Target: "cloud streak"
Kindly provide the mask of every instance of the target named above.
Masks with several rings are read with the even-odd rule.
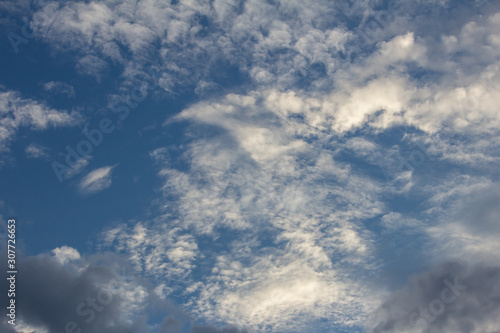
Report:
[[[85,194],[94,194],[110,187],[112,183],[111,176],[112,176],[112,172],[116,165],[114,166],[108,166],[99,168],[92,171],[87,174],[80,182],[78,186],[80,193]]]
[[[8,151],[9,144],[15,137],[17,130],[23,127],[38,131],[53,127],[64,127],[79,125],[83,120],[80,114],[76,112],[69,113],[62,111],[58,111],[38,102],[28,98],[23,98],[19,92],[8,90],[0,89],[0,152]]]

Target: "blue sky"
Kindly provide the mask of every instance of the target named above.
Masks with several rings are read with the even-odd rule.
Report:
[[[232,0],[196,1],[41,1],[2,2],[0,24],[0,230],[4,250],[8,218],[16,217],[20,269],[30,273],[19,279],[20,297],[26,308],[19,308],[18,325],[0,324],[5,332],[62,332],[71,320],[86,332],[495,332],[500,306],[497,299],[499,267],[498,220],[500,138],[499,131],[500,1],[421,0],[417,1],[246,1]],[[76,310],[81,301],[106,289],[114,298],[89,322]],[[443,290],[456,292],[456,300],[445,302]],[[420,312],[428,307],[430,318]]]

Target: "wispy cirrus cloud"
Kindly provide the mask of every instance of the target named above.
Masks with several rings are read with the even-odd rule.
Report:
[[[43,86],[44,90],[51,92],[55,94],[63,94],[67,96],[68,97],[72,98],[76,96],[76,94],[75,90],[73,86],[66,83],[53,81],[49,81],[51,82],[46,82]]]
[[[92,171],[87,174],[80,182],[78,186],[80,193],[85,194],[93,194],[99,192],[108,188],[111,186],[112,182],[111,178],[113,169],[117,166],[108,166],[99,168]]]
[[[84,118],[77,112],[70,113],[53,109],[44,104],[28,98],[23,98],[19,92],[8,90],[0,90],[0,151],[7,151],[9,146],[9,142],[14,139],[17,130],[22,127],[29,128],[36,131],[43,130],[52,127],[61,127],[74,126],[80,124]]]
[[[42,145],[38,144],[29,144],[25,149],[26,156],[29,158],[37,159],[38,158],[47,158],[48,156],[48,148]]]

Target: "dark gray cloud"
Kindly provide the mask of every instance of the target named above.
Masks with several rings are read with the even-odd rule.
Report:
[[[233,327],[229,327],[221,329],[218,329],[214,327],[210,326],[196,326],[192,328],[191,332],[194,333],[245,333],[248,331],[238,329],[238,328]]]
[[[186,332],[182,330],[184,322],[175,318],[171,316],[165,318],[162,322],[160,328],[157,333],[177,333]],[[234,327],[227,327],[220,329],[213,326],[195,326],[191,328],[190,333],[247,333],[247,331]]]
[[[423,332],[427,333],[440,332],[460,332],[464,333],[481,332],[500,332],[494,324],[498,319],[500,312],[500,267],[493,267],[479,264],[474,266],[456,262],[443,264],[433,268],[427,272],[411,278],[407,286],[392,294],[372,315],[368,325],[368,331],[376,333],[389,332]]]
[[[500,204],[500,186],[496,184],[486,189],[482,189],[474,193],[470,197],[467,201],[462,203],[462,207],[457,215],[457,220],[464,224],[473,234],[486,235],[496,234],[500,233]]]
[[[190,333],[247,333],[247,330],[242,330],[238,328],[232,327],[226,327],[221,329],[211,326],[195,326],[191,328]],[[166,317],[163,321],[159,330],[157,333],[178,333],[183,332],[182,330],[183,322],[173,317]]]
[[[124,323],[120,313],[120,306],[124,299],[119,295],[113,294],[105,286],[114,278],[110,267],[99,266],[91,264],[80,273],[69,267],[60,265],[54,257],[47,255],[39,255],[18,260],[18,271],[16,285],[16,303],[18,307],[17,319],[35,327],[45,327],[52,333],[70,331],[66,329],[67,325],[78,327],[86,332],[135,332],[135,330]],[[6,280],[2,279],[2,290],[6,290]],[[113,322],[117,326],[107,327],[107,324]],[[99,303],[100,299],[104,303]],[[77,310],[83,315],[79,315]],[[77,328],[74,332],[78,332]]]
[[[43,254],[24,258],[18,258],[18,271],[16,283],[16,319],[18,324],[22,322],[30,327],[47,329],[51,333],[74,332],[97,333],[144,333],[148,332],[163,333],[174,333],[182,331],[188,321],[186,314],[168,302],[155,296],[147,282],[138,280],[128,286],[146,287],[149,295],[142,312],[137,313],[136,320],[129,321],[130,312],[124,312],[130,299],[116,292],[116,282],[123,280],[116,270],[126,270],[127,265],[118,257],[111,254],[95,255],[89,258],[78,259],[76,263],[62,265],[55,256]],[[191,333],[246,333],[236,328],[217,329],[211,326],[194,326]],[[158,330],[147,325],[149,315],[166,316]],[[0,320],[0,332],[5,333],[17,333],[12,325],[8,324],[6,318]],[[0,285],[1,290],[8,290],[8,281],[2,278]],[[7,307],[9,299],[3,296],[0,300],[2,308]],[[2,257],[6,257],[6,244],[0,244]],[[3,271],[7,271],[6,263],[1,262],[0,266]]]

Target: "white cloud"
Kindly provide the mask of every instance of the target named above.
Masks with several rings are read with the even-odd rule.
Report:
[[[92,156],[88,155],[86,155],[77,160],[63,175],[64,179],[70,179],[76,175],[82,172],[89,164],[92,159]]]
[[[57,261],[62,265],[66,264],[68,262],[80,259],[80,255],[78,251],[76,249],[66,246],[61,246],[63,247],[58,247],[53,250],[52,251]]]
[[[404,229],[406,231],[416,228],[421,227],[422,223],[416,219],[411,217],[403,216],[402,214],[394,212],[389,213],[384,215],[381,219],[381,225],[382,225],[391,231],[399,231]]]
[[[201,296],[196,305],[199,314],[238,323],[243,325],[262,329],[267,325],[272,325],[274,330],[279,331],[301,326],[304,315],[309,322],[321,318],[327,317],[331,320],[330,325],[337,324],[350,325],[355,323],[360,310],[367,304],[369,300],[362,301],[363,293],[360,286],[344,281],[340,278],[335,277],[336,272],[332,270],[324,272],[319,272],[305,262],[292,256],[276,257],[271,255],[267,258],[257,258],[254,265],[248,267],[231,258],[219,257],[214,269],[215,273],[208,283],[202,286]],[[214,301],[215,307],[210,305]]]
[[[16,323],[14,331],[6,329],[10,332],[53,332],[70,321],[78,306],[88,298],[104,300],[92,320],[84,321],[75,316],[76,322],[80,329],[95,332],[122,330],[128,331],[135,330],[143,332],[150,330],[149,324],[144,319],[143,312],[148,311],[158,311],[158,309],[173,309],[167,302],[157,297],[154,289],[145,281],[139,277],[130,273],[130,267],[123,259],[115,255],[102,253],[88,256],[80,256],[76,250],[69,247],[63,246],[52,251],[55,257],[44,254],[23,258],[24,267],[27,274],[23,284],[32,291],[27,299],[38,299],[37,306],[27,301],[21,303],[32,305],[25,309],[25,315],[22,319],[16,318]],[[39,318],[40,307],[52,310],[46,317]],[[56,286],[61,293],[51,293],[46,290],[51,284]],[[7,322],[3,320],[1,328],[7,327]],[[18,295],[18,300],[24,299],[22,295]]]
[[[485,262],[494,264],[498,262],[500,249],[496,240],[500,232],[496,222],[500,213],[497,206],[499,196],[498,191],[499,185],[485,176],[456,175],[446,179],[440,184],[432,188],[428,187],[428,191],[434,195],[429,197],[426,213],[432,218],[440,222],[427,225],[424,230],[434,240],[433,246],[429,251],[433,254],[435,261],[445,258],[458,258],[464,260]]]
[[[92,171],[87,174],[81,181],[78,186],[80,192],[84,194],[92,194],[101,191],[110,187],[112,182],[111,179],[112,171],[116,165],[114,166],[108,166],[99,168]]]
[[[62,94],[66,95],[71,98],[71,97],[75,97],[76,93],[74,87],[68,84],[61,82],[49,81],[51,82],[46,82],[43,87],[44,87],[44,90],[58,94]]]
[[[194,267],[194,261],[198,254],[198,247],[195,238],[178,228],[168,228],[167,224],[159,223],[153,225],[149,224],[145,226],[141,221],[132,228],[124,226],[119,226],[106,231],[104,234],[104,245],[129,254],[131,261],[137,271],[144,272],[160,280],[164,279],[182,281],[188,277]]]
[[[310,120],[317,111],[315,100],[302,100],[294,94],[281,94],[271,91],[246,95],[231,94],[217,102],[196,104],[182,112],[177,119],[191,120],[193,124],[208,123],[223,128],[225,134],[193,141],[184,155],[189,161],[189,170],[173,169],[168,147],[155,150],[151,155],[163,166],[159,174],[164,180],[164,209],[168,224],[160,220],[149,223],[147,228],[141,222],[131,229],[112,229],[106,233],[107,244],[128,253],[132,262],[143,272],[159,276],[183,276],[176,287],[186,291],[189,297],[186,306],[201,316],[257,328],[268,324],[279,329],[298,327],[309,320],[326,316],[338,324],[351,325],[360,320],[362,309],[371,302],[357,278],[344,275],[342,267],[352,270],[370,269],[373,246],[371,233],[363,227],[362,221],[380,214],[385,207],[376,197],[381,190],[374,181],[351,172],[347,164],[337,161],[334,150],[307,139],[312,135],[321,135],[319,129],[287,115],[305,110],[298,105],[310,105]],[[214,241],[226,234],[234,235],[246,234],[243,240],[221,245],[224,251],[206,250],[199,243],[207,237]],[[170,235],[174,233],[187,234],[181,244]],[[265,246],[260,240],[267,232],[273,243]],[[275,119],[274,128],[268,127],[271,119]],[[195,272],[203,272],[202,277],[194,278]]]
[[[18,92],[0,90],[0,152],[8,150],[9,143],[15,136],[16,131],[23,126],[35,130],[44,130],[51,127],[55,127],[74,126],[82,122],[82,117],[76,112],[68,113],[52,109],[45,105],[31,99],[22,98]]]
[[[27,157],[36,159],[41,158],[47,158],[48,156],[48,148],[39,144],[30,144],[25,148],[25,152]]]
[[[189,161],[189,170],[176,170],[167,146],[156,150],[151,155],[165,165],[159,173],[164,180],[164,210],[176,218],[172,227],[188,230],[196,243],[200,237],[217,238],[221,229],[228,233],[249,235],[240,244],[230,243],[223,253],[201,253],[207,263],[193,262],[201,267],[209,263],[212,271],[195,280],[189,280],[192,267],[182,270],[186,275],[187,291],[190,296],[186,306],[199,315],[212,319],[247,325],[256,329],[271,325],[277,330],[298,329],[302,323],[327,316],[331,323],[350,325],[356,324],[375,302],[377,293],[363,289],[363,280],[344,272],[361,270],[365,273],[374,268],[375,236],[362,223],[384,213],[380,223],[389,230],[410,228],[415,232],[434,233],[433,229],[426,229],[429,223],[399,213],[387,212],[382,198],[386,189],[382,181],[364,175],[339,158],[337,154],[350,150],[358,157],[381,168],[398,162],[401,149],[375,143],[367,138],[342,138],[367,125],[376,133],[396,125],[415,126],[421,131],[415,136],[408,135],[406,144],[432,140],[431,150],[435,151],[441,142],[429,134],[455,116],[447,113],[430,114],[418,109],[423,102],[420,98],[432,92],[428,88],[419,86],[397,72],[388,76],[366,80],[361,76],[359,85],[345,77],[345,85],[327,95],[314,95],[301,91],[259,90],[245,95],[229,94],[216,101],[198,103],[184,110],[176,119],[192,121],[193,126],[208,124],[222,128],[225,134],[192,141],[183,157]],[[396,178],[405,178],[405,193],[415,187],[430,191],[413,179],[414,171],[395,169]],[[147,262],[152,255],[148,251],[122,248],[128,251],[133,262]],[[458,190],[454,184],[450,194],[440,190],[428,202],[438,202]],[[267,232],[273,243],[267,246],[253,240],[263,236]],[[151,224],[152,232],[166,235],[168,231]],[[411,43],[410,36],[406,35],[395,41]],[[159,251],[164,258],[169,253],[167,248]],[[451,126],[449,131],[462,131],[460,127]],[[417,115],[427,115],[428,119],[412,118]],[[410,54],[396,55],[398,61]],[[147,249],[146,243],[140,243],[139,249]],[[155,271],[141,264],[145,272]],[[425,214],[433,215],[432,209]]]
[[[17,320],[16,319],[16,324],[14,327],[14,332],[19,333],[31,333],[35,332],[44,333],[49,333],[49,330],[43,327],[41,327],[37,325],[32,325],[28,324],[22,320],[21,319]]]
[[[414,144],[427,161],[430,153],[438,152],[450,160],[451,149],[441,146],[452,132],[472,137],[483,128],[491,128],[491,135],[495,137],[493,126],[499,118],[479,109],[476,124],[461,126],[455,121],[462,116],[449,106],[456,97],[450,97],[448,107],[440,104],[458,81],[448,81],[441,85],[431,82],[426,86],[409,79],[404,65],[389,69],[395,64],[408,62],[427,63],[422,45],[403,52],[400,43],[411,49],[416,44],[412,34],[405,34],[379,46],[382,51],[366,62],[375,77],[367,78],[359,64],[339,78],[339,88],[325,95],[293,91],[260,90],[244,95],[230,94],[214,102],[200,102],[183,111],[177,118],[220,127],[226,131],[224,136],[192,142],[186,155],[190,162],[189,171],[179,171],[167,165],[159,174],[167,180],[164,189],[166,195],[179,197],[168,209],[175,209],[184,225],[194,228],[195,233],[216,235],[218,227],[258,234],[260,229],[271,233],[274,244],[259,252],[260,245],[245,242],[248,252],[243,255],[232,249],[225,255],[216,257],[212,274],[205,279],[197,280],[189,290],[197,290],[189,304],[196,313],[217,320],[225,320],[260,328],[266,325],[285,330],[300,324],[302,318],[328,317],[332,322],[340,321],[346,326],[355,323],[369,307],[377,293],[363,293],[357,279],[341,275],[346,270],[370,270],[374,247],[373,236],[361,223],[380,214],[386,210],[381,200],[384,187],[338,160],[337,152],[349,147],[358,157],[382,168],[399,162],[401,148],[378,144],[362,138],[341,139],[366,126],[375,134],[398,125],[417,128],[418,135],[403,137],[405,146]],[[435,246],[444,239],[436,230],[454,230],[429,227],[429,219],[445,214],[444,209],[433,204],[421,220],[402,213],[386,212],[379,222],[389,230],[403,229],[432,236]],[[415,179],[415,168],[405,170],[396,168],[394,177],[405,182],[404,193],[416,188],[427,194],[430,203],[442,202],[458,194],[469,193],[476,185],[462,187],[455,183],[445,190],[425,179]],[[475,145],[479,153],[491,153],[488,147],[479,143]],[[306,289],[308,297],[294,298],[301,290],[295,283]],[[429,152],[416,144],[429,141]],[[463,104],[463,112],[471,115],[472,107]],[[295,276],[288,271],[308,273],[307,277]],[[284,282],[279,278],[281,270],[291,281]],[[349,306],[360,303],[358,313]],[[349,312],[352,321],[343,323]],[[450,244],[459,244],[453,236]],[[434,134],[443,131],[442,139]],[[332,308],[338,309],[338,313],[328,312]],[[347,290],[360,290],[350,295]],[[467,252],[472,254],[472,247],[467,247]]]
[[[78,69],[99,78],[109,62],[123,64],[125,76],[148,65],[151,59],[162,74],[159,83],[168,92],[188,85],[200,96],[224,88],[223,80],[213,82],[221,64],[235,66],[250,79],[246,94],[219,94],[186,108],[176,119],[190,122],[190,139],[179,159],[189,167],[179,170],[167,146],[150,153],[160,166],[163,217],[107,230],[104,243],[128,254],[136,269],[152,277],[176,280],[175,293],[185,289],[187,308],[208,319],[248,325],[258,330],[269,324],[278,330],[289,331],[314,318],[327,317],[331,322],[349,325],[358,322],[378,292],[363,289],[363,276],[376,270],[377,240],[373,230],[379,225],[390,231],[405,229],[430,235],[429,251],[447,256],[458,248],[462,254],[494,252],[493,238],[488,238],[482,247],[479,236],[464,225],[451,223],[446,216],[466,197],[492,185],[498,155],[500,119],[497,106],[499,98],[499,13],[480,16],[474,10],[459,15],[447,14],[452,2],[428,0],[429,12],[419,13],[421,2],[401,2],[379,31],[367,31],[379,12],[368,2],[358,2],[347,14],[350,23],[361,21],[361,29],[348,30],[341,2],[311,1],[282,1],[276,6],[256,0],[240,4],[236,1],[190,2],[140,1],[47,4],[34,15],[33,22],[41,38],[60,50],[70,49],[79,52]],[[111,166],[92,171],[80,183],[80,191],[90,193],[111,186]],[[405,152],[405,147],[422,143],[426,166],[403,169],[400,164],[414,151]],[[417,196],[423,203],[412,212],[393,212],[385,205],[396,194],[401,201]],[[409,130],[389,143],[373,139],[379,133],[387,134],[397,126]],[[199,138],[205,124],[221,128],[221,134]],[[382,173],[388,173],[401,188],[392,193]],[[443,176],[441,162],[456,169],[452,175]],[[433,11],[454,16],[444,23]],[[209,251],[202,245],[208,238],[212,246]],[[472,167],[485,176],[474,177]]]
[[[104,70],[107,68],[107,63],[101,59],[95,56],[91,55],[86,55],[78,61],[77,68],[79,72],[87,75],[95,77],[97,81],[100,81]]]

